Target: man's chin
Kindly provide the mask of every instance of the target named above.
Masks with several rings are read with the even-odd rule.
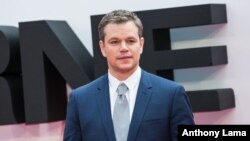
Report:
[[[134,71],[136,67],[128,66],[124,66],[119,68],[120,72],[126,73],[129,72]]]

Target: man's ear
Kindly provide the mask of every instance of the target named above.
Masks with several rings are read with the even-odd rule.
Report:
[[[142,55],[144,44],[144,38],[142,36],[140,39],[140,46],[141,50],[140,48],[140,52]]]
[[[105,58],[106,56],[106,55],[104,43],[101,39],[99,42],[99,46],[102,54]]]

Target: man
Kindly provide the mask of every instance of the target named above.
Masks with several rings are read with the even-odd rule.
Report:
[[[64,141],[177,141],[177,129],[179,124],[194,124],[193,115],[190,106],[189,100],[182,86],[164,78],[148,73],[139,67],[140,56],[143,50],[144,40],[142,33],[143,27],[141,21],[134,13],[124,10],[115,10],[104,16],[98,26],[100,40],[99,45],[103,56],[107,59],[108,69],[108,73],[90,83],[72,91],[68,105],[64,136]]]

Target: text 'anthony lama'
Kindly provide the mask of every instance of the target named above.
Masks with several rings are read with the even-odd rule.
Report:
[[[205,131],[198,129],[192,130],[194,131],[189,131],[186,129],[184,129],[181,136],[191,136],[189,137],[196,136],[204,136],[208,137],[210,136],[216,138],[218,138],[220,136],[246,136],[247,132],[246,134],[246,131],[234,131],[223,129],[220,131]]]

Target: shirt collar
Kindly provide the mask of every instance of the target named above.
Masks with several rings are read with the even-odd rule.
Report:
[[[125,83],[130,90],[134,89],[134,86],[137,84],[141,77],[141,68],[139,67],[137,67],[136,71],[129,76],[126,80],[122,81],[120,81],[116,78],[109,72],[108,73],[109,83],[111,87],[116,88],[117,88],[119,84],[123,82],[124,83]]]

